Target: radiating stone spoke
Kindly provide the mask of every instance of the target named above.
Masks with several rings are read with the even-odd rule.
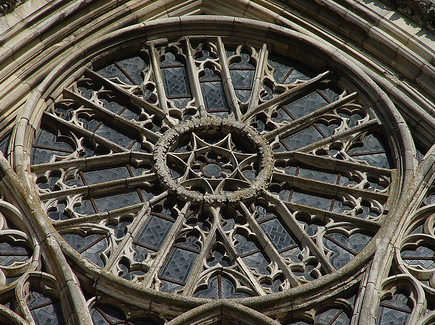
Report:
[[[35,165],[31,165],[31,170],[36,173],[40,173],[48,170],[63,169],[74,168],[78,170],[82,170],[93,169],[98,168],[102,163],[105,167],[109,167],[128,163],[134,165],[138,163],[143,164],[147,164],[151,165],[153,158],[152,154],[137,152],[124,152],[120,153],[117,153],[105,155],[90,157],[74,159],[43,164]]]
[[[305,191],[318,192],[323,195],[327,195],[331,196],[336,197],[348,194],[354,195],[358,197],[363,197],[377,200],[382,203],[386,202],[388,198],[387,194],[351,188],[318,181],[301,177],[296,176],[292,176],[281,173],[274,173],[273,177],[277,182],[281,181],[285,182],[291,187]]]
[[[339,140],[343,140],[361,132],[367,131],[379,125],[379,120],[374,119],[367,122],[340,133],[336,135],[330,136],[322,140],[317,141],[297,149],[299,151],[306,152],[310,152],[323,147]]]
[[[244,114],[242,121],[247,122],[253,116],[258,113],[266,110],[271,107],[275,105],[287,103],[293,101],[302,97],[310,93],[320,87],[320,84],[329,82],[330,71],[327,71],[308,81],[307,82],[290,87],[283,93],[255,107],[251,110]]]
[[[79,187],[47,193],[39,195],[42,201],[54,198],[63,198],[67,196],[77,195],[94,196],[99,196],[115,192],[120,192],[131,189],[134,189],[141,186],[144,182],[148,182],[153,181],[157,179],[156,173],[148,173],[150,174],[139,176],[133,177],[117,180],[110,181],[92,185]]]
[[[293,215],[288,209],[286,205],[278,200],[271,194],[264,190],[264,194],[269,201],[278,204],[277,210],[278,212],[282,211],[281,214],[283,216],[283,220],[292,231],[299,241],[303,244],[307,246],[310,250],[316,257],[322,265],[327,273],[332,273],[335,269],[332,265],[327,258],[325,254],[321,249],[303,230]]]
[[[391,169],[381,168],[358,162],[346,160],[332,158],[332,157],[316,155],[311,154],[300,151],[285,151],[281,152],[274,152],[275,159],[283,159],[290,162],[294,162],[296,164],[301,164],[315,168],[319,168],[333,172],[340,172],[344,170],[359,170],[365,172],[369,172],[374,174],[378,174],[384,176],[391,176],[393,172]]]
[[[57,124],[62,128],[66,128],[83,137],[87,138],[90,142],[94,141],[98,143],[104,147],[115,152],[124,152],[128,151],[128,149],[112,141],[107,139],[104,137],[87,130],[79,126],[70,123],[50,113],[45,112],[44,115],[47,116],[47,119],[52,121]]]
[[[96,104],[80,95],[65,89],[64,92],[64,98],[70,98],[90,109],[100,118],[106,121],[110,121],[110,124],[117,128],[121,129],[128,134],[130,134],[137,139],[142,139],[143,143],[146,140],[151,140],[154,144],[160,136],[144,127],[138,122],[131,120],[129,120],[101,106]]]
[[[329,112],[342,106],[351,103],[357,97],[357,93],[353,93],[320,108],[310,113],[278,128],[267,133],[265,136],[270,142],[277,136],[282,138],[295,133],[311,125],[316,119],[324,114]]]
[[[101,76],[97,73],[86,68],[85,75],[91,78],[95,81],[103,85],[112,91],[122,100],[128,102],[139,110],[143,109],[151,114],[155,114],[159,117],[164,119],[169,126],[175,126],[176,121],[168,115],[168,113],[162,110],[158,107],[131,93],[123,89],[111,81]]]

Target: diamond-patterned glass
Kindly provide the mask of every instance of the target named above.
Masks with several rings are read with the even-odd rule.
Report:
[[[61,325],[65,324],[61,310],[60,305],[56,300],[49,297],[45,296],[41,293],[37,291],[30,291],[29,295],[30,297],[28,304],[31,314],[34,320],[37,325]]]
[[[311,126],[298,132],[283,139],[282,140],[288,150],[296,150],[313,143],[323,139],[323,136],[319,132],[314,126]]]
[[[333,253],[330,258],[332,264],[338,269],[346,264],[356,256],[367,244],[371,238],[370,236],[358,233],[347,237],[345,235],[338,233],[332,233],[325,236],[323,240],[325,247],[334,252]]]
[[[170,253],[162,269],[158,275],[167,279],[172,280],[178,283],[185,283],[189,275],[198,254],[197,253],[178,248],[173,248]]]
[[[6,242],[1,242],[0,245],[0,265],[3,266],[10,266],[16,263],[24,262],[28,260],[30,256],[30,253],[28,248],[22,246],[12,245],[10,243]]]
[[[95,203],[99,212],[104,212],[136,204],[141,202],[138,194],[136,190],[119,194],[109,195],[99,198],[95,198]]]
[[[228,107],[224,92],[220,81],[216,82],[205,82],[201,83],[201,89],[203,94],[204,100],[206,106],[206,110],[210,112],[219,111],[227,111]]]
[[[125,167],[112,167],[114,168],[107,169],[103,169],[85,172],[83,174],[86,181],[88,185],[111,181],[112,180],[122,179],[130,177],[130,175],[127,168]]]
[[[152,216],[135,238],[135,241],[139,242],[152,248],[156,250],[160,249],[162,244],[173,224],[172,222],[162,218],[156,216]]]
[[[133,138],[121,132],[117,131],[105,124],[102,124],[97,130],[95,133],[111,141],[116,144],[121,146],[127,149],[134,140]]]
[[[99,234],[95,234],[84,237],[80,235],[76,234],[63,234],[62,236],[69,245],[81,254],[87,259],[97,265],[103,268],[104,263],[100,255],[107,249],[108,245],[108,240],[103,236]]]
[[[328,104],[323,97],[322,97],[316,92],[314,92],[298,100],[286,105],[285,107],[293,117],[297,119],[302,117]]]
[[[294,193],[293,191],[291,202],[293,203],[310,206],[316,208],[322,209],[325,210],[329,210],[331,205],[331,199],[320,196],[295,191]]]
[[[435,268],[435,260],[434,262],[435,251],[427,246],[419,246],[414,250],[403,250],[401,253],[402,258],[409,266],[414,267],[420,267],[427,270]]]
[[[190,92],[187,80],[187,76],[184,67],[173,67],[169,68],[165,68],[161,69],[165,90],[168,98],[174,98],[186,96],[190,96]]]
[[[295,244],[295,242],[288,232],[284,227],[278,219],[273,219],[262,223],[261,222],[261,227],[272,242],[278,251],[279,250],[283,249]]]

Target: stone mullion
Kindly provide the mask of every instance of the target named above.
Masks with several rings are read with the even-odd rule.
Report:
[[[72,218],[65,220],[53,220],[52,222],[55,227],[58,231],[62,229],[66,229],[70,227],[74,226],[78,224],[93,223],[98,223],[102,220],[106,219],[108,220],[117,218],[118,216],[138,213],[142,208],[143,206],[149,202],[155,202],[155,197],[151,201],[143,202],[129,206],[124,207],[106,212],[98,213],[90,215],[82,216],[78,218]],[[163,193],[166,194],[166,192]]]
[[[93,80],[98,83],[103,85],[107,89],[113,91],[119,99],[129,103],[140,112],[144,110],[149,113],[154,114],[159,117],[165,120],[165,121],[170,127],[174,126],[174,122],[172,118],[170,118],[169,114],[160,108],[152,104],[130,92],[122,88],[118,85],[103,77],[97,73],[89,69],[85,69],[85,75]]]
[[[228,235],[226,235],[220,224],[218,228],[222,236],[222,237],[226,242],[226,248],[231,256],[235,256],[235,264],[239,265],[242,270],[242,272],[247,278],[249,282],[255,290],[257,294],[262,295],[266,295],[264,288],[259,284],[256,278],[252,273],[251,269],[247,266],[240,255],[236,250],[234,246],[231,238],[228,238]],[[233,231],[230,232],[233,234]]]
[[[70,91],[64,88],[64,97],[72,99],[77,102],[86,107],[92,109],[94,113],[107,123],[122,130],[127,133],[132,135],[138,138],[142,138],[144,137],[153,141],[154,143],[158,140],[159,136],[153,132],[141,126],[138,122],[134,122],[123,117],[118,114],[111,111],[87,99],[80,95]]]
[[[349,194],[359,197],[367,198],[376,200],[383,204],[388,200],[388,194],[377,192],[348,187],[337,185],[297,176],[292,176],[287,174],[279,173],[274,173],[273,178],[274,180],[283,181],[290,186],[297,189],[314,193],[320,193],[333,197],[337,197]]]
[[[57,124],[59,124],[62,129],[66,128],[72,131],[77,134],[86,138],[91,142],[89,143],[96,142],[102,146],[115,152],[128,152],[129,150],[103,137],[81,127],[71,123],[57,116],[50,113],[44,112],[44,117],[52,121]]]
[[[222,74],[222,80],[225,93],[228,103],[230,103],[230,109],[234,114],[235,119],[238,121],[240,120],[242,115],[234,89],[231,76],[229,69],[227,57],[226,56],[225,47],[220,37],[218,37],[217,41],[217,45],[219,56],[219,60],[221,68]]]
[[[186,202],[184,206],[168,234],[167,235],[165,240],[157,254],[156,258],[154,259],[153,263],[143,279],[143,283],[148,287],[152,287],[154,285],[154,281],[158,276],[158,272],[165,261],[175,241],[177,236],[182,229],[185,221],[185,217],[189,209],[191,204],[190,202]]]
[[[134,161],[139,161],[143,162],[146,161],[152,164],[153,160],[153,155],[137,152],[122,152],[120,153],[116,153],[98,156],[81,158],[69,160],[59,161],[54,162],[45,164],[31,165],[31,169],[33,173],[40,175],[45,172],[50,170],[57,169],[64,169],[64,170],[72,168],[79,170],[85,171],[91,169],[98,168],[102,166],[107,167],[117,166],[121,164],[127,164],[129,163],[134,165]]]
[[[257,238],[265,252],[268,257],[273,261],[277,263],[280,269],[290,283],[291,287],[295,287],[299,285],[299,282],[297,278],[290,269],[273,244],[255,219],[252,214],[243,202],[240,203],[250,227],[254,233],[258,234]]]
[[[256,114],[266,110],[271,107],[299,99],[321,87],[325,83],[330,83],[329,77],[331,73],[327,71],[301,84],[294,86],[289,86],[286,91],[261,104],[254,106],[252,110],[247,112],[242,118],[242,122],[246,122]]]
[[[59,199],[64,198],[68,196],[79,195],[91,197],[96,196],[100,196],[106,194],[117,193],[122,192],[129,189],[133,190],[147,182],[156,180],[158,176],[154,173],[150,173],[150,174],[132,177],[90,185],[73,188],[45,193],[40,195],[40,199],[43,201],[55,198]]]
[[[114,274],[117,274],[116,267],[120,259],[120,255],[124,253],[128,245],[132,244],[134,237],[140,232],[142,227],[149,219],[151,215],[151,208],[153,204],[166,198],[168,194],[167,190],[161,194],[153,198],[149,201],[144,203],[143,207],[141,209],[136,215],[133,221],[129,227],[128,225],[128,232],[124,237],[121,242],[112,253],[109,259],[104,268]]]
[[[358,93],[352,93],[332,103],[326,105],[316,110],[293,121],[267,133],[265,136],[269,141],[273,140],[277,136],[284,137],[301,130],[309,126],[314,124],[320,116],[331,111],[340,107],[352,103],[355,99]]]
[[[266,66],[267,66],[267,61],[268,53],[267,46],[268,45],[264,44],[259,52],[259,56],[255,72],[254,81],[250,98],[247,112],[248,114],[258,105],[260,96],[261,88],[263,84],[263,80]]]
[[[321,218],[322,222],[327,223],[331,219],[335,221],[344,222],[348,222],[352,224],[357,225],[362,229],[365,229],[373,231],[377,231],[382,225],[377,221],[368,220],[360,218],[342,214],[332,212],[308,206],[301,205],[289,202],[283,202],[289,210],[291,212],[306,212],[312,214],[316,216],[316,218]]]
[[[192,48],[190,43],[189,38],[186,38],[186,49],[187,55],[186,66],[187,64],[189,82],[192,90],[193,96],[195,99],[195,103],[199,111],[200,116],[203,117],[207,116],[208,114],[205,108],[205,103],[203,98],[198,74],[198,70],[196,66],[192,51]]]
[[[215,240],[217,227],[218,229],[220,208],[215,208],[211,207],[210,210],[213,215],[213,224],[206,237],[202,244],[201,251],[196,260],[193,267],[188,279],[183,289],[183,295],[188,296],[193,296],[195,290],[199,279],[204,267],[204,262],[207,258],[207,254],[211,252],[211,247]]]
[[[317,169],[320,168],[327,171],[343,173],[343,171],[350,171],[357,170],[363,172],[367,172],[383,176],[393,177],[394,172],[393,170],[364,164],[362,163],[322,156],[318,156],[303,152],[299,151],[285,151],[283,152],[275,152],[274,155],[275,159],[284,159],[297,164],[299,163],[308,166],[310,166]]]
[[[350,139],[354,134],[372,130],[381,125],[378,119],[374,119],[366,122],[360,125],[354,127],[350,129],[339,133],[305,146],[301,148],[294,150],[299,151],[307,153],[337,141]]]
[[[150,49],[150,54],[152,66],[154,72],[154,76],[156,84],[157,92],[159,99],[159,105],[161,109],[166,113],[164,114],[168,114],[169,111],[167,101],[165,90],[160,68],[159,59],[159,54],[155,47],[153,43],[150,43],[149,47]]]
[[[287,226],[301,243],[310,249],[310,251],[319,261],[322,265],[326,272],[331,273],[335,271],[335,269],[327,258],[323,251],[313,240],[301,227],[298,222],[290,211],[285,204],[266,191],[263,191],[266,197],[269,202],[273,202],[277,207],[277,211],[281,217],[281,219]]]

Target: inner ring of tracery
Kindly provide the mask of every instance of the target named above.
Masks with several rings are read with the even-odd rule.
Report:
[[[358,94],[340,89],[332,81],[330,71],[311,71],[302,64],[270,52],[268,46],[226,46],[221,38],[185,39],[169,44],[149,43],[132,55],[118,59],[98,69],[89,69],[59,96],[45,112],[33,146],[31,170],[34,174],[42,205],[54,226],[65,240],[64,247],[71,258],[94,264],[106,271],[145,287],[186,296],[209,298],[231,298],[255,296],[286,290],[335,272],[349,263],[361,252],[380,228],[388,210],[393,174],[389,148],[382,136],[385,130],[371,107],[360,103]]]
[[[170,190],[178,194],[182,199],[193,202],[205,202],[209,204],[223,202],[235,202],[242,199],[252,198],[259,190],[264,189],[271,176],[274,164],[272,150],[265,139],[252,128],[236,121],[224,119],[207,117],[202,119],[193,119],[183,123],[168,131],[159,139],[155,151],[155,169],[163,184]]]

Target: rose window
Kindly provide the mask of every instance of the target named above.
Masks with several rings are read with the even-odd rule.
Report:
[[[275,52],[266,44],[238,44],[236,39],[185,37],[174,43],[159,41],[145,43],[134,53],[96,64],[60,93],[45,112],[33,144],[30,169],[34,176],[42,205],[55,228],[64,239],[63,247],[75,267],[101,270],[141,287],[185,296],[207,298],[239,298],[263,295],[297,287],[343,270],[360,267],[355,259],[377,233],[388,214],[395,178],[394,159],[382,120],[374,108],[352,83],[340,80],[340,72],[309,70],[304,63]]]

